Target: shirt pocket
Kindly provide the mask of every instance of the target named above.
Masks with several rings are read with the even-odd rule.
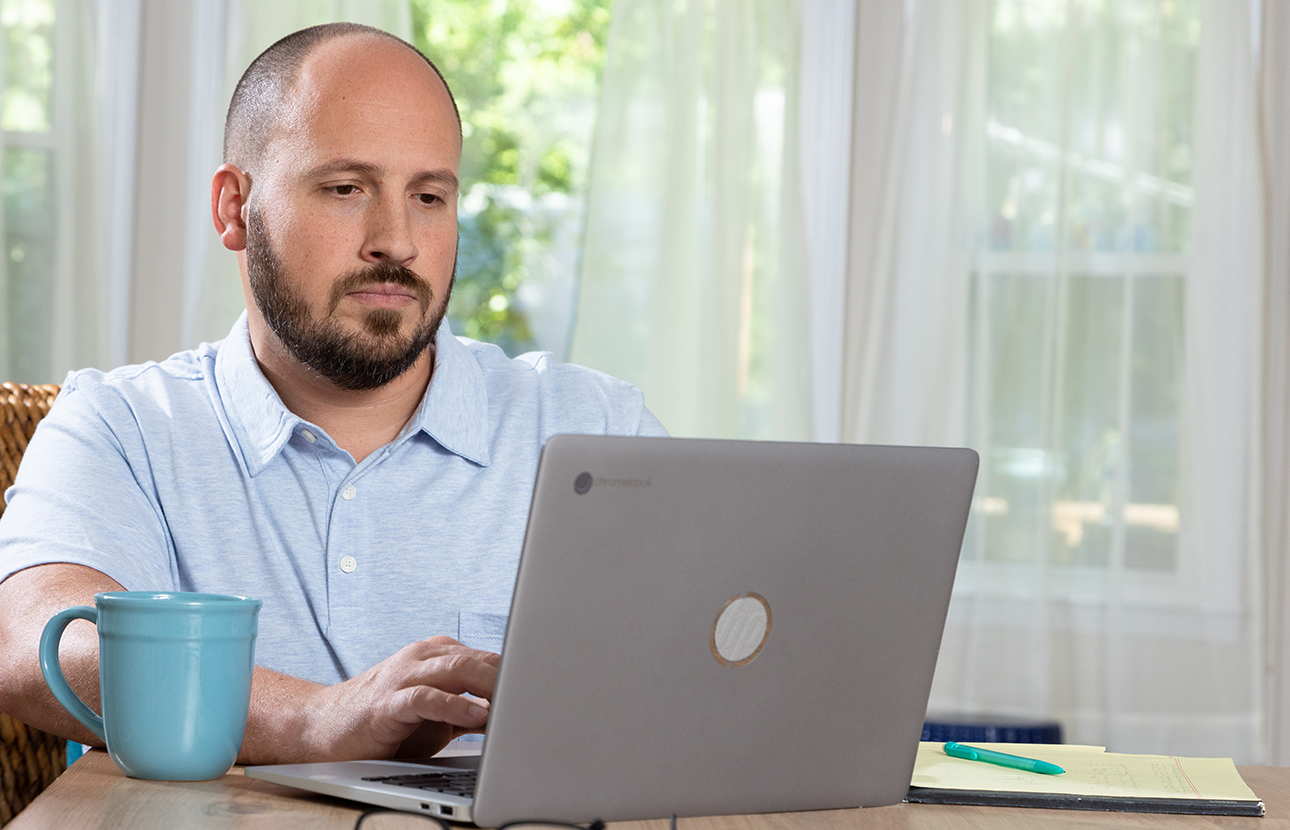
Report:
[[[507,619],[506,614],[472,612],[462,611],[459,615],[459,623],[458,640],[465,645],[477,649],[501,654]]]

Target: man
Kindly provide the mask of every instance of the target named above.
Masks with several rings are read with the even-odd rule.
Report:
[[[31,724],[87,743],[95,740],[56,703],[45,687],[35,654],[43,623],[62,607],[92,604],[94,592],[116,590],[200,590],[263,597],[250,719],[240,761],[265,763],[433,753],[455,735],[484,728],[538,454],[545,438],[560,432],[662,434],[636,389],[601,374],[535,357],[510,361],[495,347],[457,339],[441,326],[455,264],[460,123],[449,90],[429,61],[400,39],[365,27],[335,24],[298,32],[274,45],[249,68],[230,104],[223,164],[212,179],[212,218],[225,248],[237,252],[248,310],[225,340],[154,364],[74,374],[29,448],[0,528],[0,709]],[[97,706],[97,639],[92,627],[76,624],[63,640],[62,662],[72,687],[92,706]]]

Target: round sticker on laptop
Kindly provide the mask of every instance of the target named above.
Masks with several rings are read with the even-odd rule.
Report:
[[[728,601],[714,620],[710,638],[711,651],[718,663],[724,667],[741,667],[749,664],[758,656],[768,639],[771,627],[771,611],[767,600],[757,593],[747,592]]]

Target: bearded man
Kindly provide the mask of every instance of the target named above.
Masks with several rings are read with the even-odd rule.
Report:
[[[41,675],[36,651],[44,622],[64,607],[93,604],[94,593],[121,590],[180,590],[249,595],[263,598],[250,717],[240,762],[273,763],[431,754],[453,737],[485,726],[539,450],[556,433],[664,434],[634,387],[587,369],[554,363],[548,354],[509,359],[496,347],[453,337],[443,321],[455,269],[461,124],[449,90],[433,64],[411,46],[386,32],[350,24],[331,24],[291,34],[256,59],[237,86],[226,122],[225,161],[212,178],[212,216],[223,245],[237,253],[248,310],[224,340],[150,364],[69,374],[58,401],[31,441],[0,526],[0,711],[86,744],[98,742],[51,697]],[[63,638],[62,665],[74,690],[94,708],[98,702],[97,634],[78,623]]]

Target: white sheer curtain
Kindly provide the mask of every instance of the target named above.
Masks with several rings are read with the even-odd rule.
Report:
[[[1263,758],[1256,492],[1262,226],[1251,20],[1245,3],[1176,4],[1196,25],[1198,44],[1157,4],[997,2],[991,5],[919,0],[900,16],[883,2],[859,4],[856,113],[881,112],[855,140],[843,435],[850,441],[973,444],[983,453],[982,472],[931,701],[933,710],[1054,717],[1064,723],[1068,739],[1130,751]],[[1196,132],[1184,159],[1164,140],[1179,126]]]
[[[48,97],[42,102],[46,117],[17,118],[5,125],[5,205],[15,210],[5,219],[3,255],[0,259],[0,331],[0,379],[22,382],[59,382],[70,367],[126,358],[129,267],[128,217],[132,203],[138,55],[139,0],[58,0],[47,5],[12,10],[6,25],[22,28],[32,14],[54,20],[53,30],[24,31],[25,36],[47,40],[50,56]],[[34,78],[6,78],[6,87],[32,88]],[[28,71],[40,74],[40,66],[28,66]]]
[[[665,4],[654,0],[617,0],[609,38],[593,152],[572,359],[641,385],[649,405],[675,435],[808,437],[811,433],[809,293],[801,222],[798,114],[800,4],[784,0],[691,0]]]
[[[805,232],[803,257],[790,273],[798,276],[793,289],[810,295],[811,391],[814,440],[836,442],[841,435],[843,381],[842,364],[846,311],[849,228],[848,214],[852,180],[850,159],[853,136],[854,77],[867,74],[856,69],[856,5],[849,0],[812,0],[802,3],[799,135],[801,182],[801,214]],[[890,4],[896,15],[903,12],[898,4]],[[799,277],[809,274],[809,282],[803,284]],[[873,115],[867,112],[863,116],[867,122]]]
[[[363,21],[408,38],[412,21],[407,0],[286,0],[270,3],[217,0],[199,3],[144,3],[139,0],[52,0],[52,87],[48,138],[34,132],[6,132],[5,157],[25,165],[6,179],[6,201],[18,207],[0,263],[4,336],[0,345],[0,380],[60,382],[68,370],[89,366],[105,368],[153,359],[224,336],[243,304],[234,256],[219,246],[209,220],[209,180],[220,159],[224,111],[239,74],[257,53],[281,36],[307,25],[335,20]]]
[[[1280,765],[1290,764],[1290,5],[1269,1],[1262,3],[1261,98],[1265,176],[1265,226],[1268,230],[1264,313],[1265,343],[1263,414],[1263,502],[1262,529],[1266,579],[1267,663],[1269,670],[1267,689],[1269,762]]]
[[[1264,353],[1263,283],[1265,274],[1264,183],[1259,137],[1258,76],[1254,4],[1233,4],[1210,0],[1201,5],[1201,38],[1197,65],[1195,187],[1192,240],[1194,260],[1185,298],[1185,406],[1180,507],[1183,512],[1179,551],[1181,570],[1190,590],[1172,636],[1154,636],[1166,644],[1180,633],[1189,641],[1162,674],[1193,690],[1190,699],[1154,718],[1134,718],[1141,740],[1197,752],[1200,746],[1231,746],[1233,755],[1249,759],[1267,757],[1264,727],[1261,533],[1258,526],[1262,498],[1260,476],[1265,443],[1261,432]]]
[[[909,3],[859,2],[855,79],[855,133],[852,146],[851,229],[843,370],[842,440],[853,442],[958,445],[966,443],[966,415],[969,267],[982,130],[983,49],[988,3],[955,1]]]

